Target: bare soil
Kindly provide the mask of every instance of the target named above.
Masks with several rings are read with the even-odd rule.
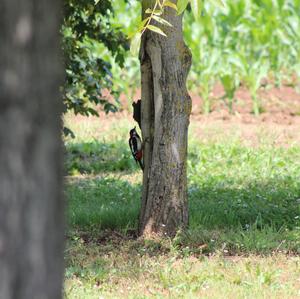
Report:
[[[263,111],[259,116],[255,116],[252,112],[252,103],[250,95],[246,88],[242,87],[237,91],[234,106],[234,112],[230,115],[226,102],[220,99],[224,94],[222,87],[217,85],[213,90],[212,97],[212,111],[208,116],[201,113],[202,99],[196,95],[192,95],[193,105],[191,124],[195,123],[195,133],[200,137],[206,137],[204,132],[212,133],[217,128],[221,128],[221,132],[225,138],[229,134],[235,133],[242,141],[250,145],[255,145],[271,141],[274,145],[283,146],[300,145],[300,95],[293,87],[285,86],[261,91],[259,95]]]

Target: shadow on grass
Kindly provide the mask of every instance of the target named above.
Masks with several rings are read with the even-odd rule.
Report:
[[[234,252],[268,252],[279,248],[298,252],[299,248],[300,227],[299,218],[299,190],[295,190],[288,186],[284,179],[261,184],[252,184],[243,189],[236,189],[215,186],[212,190],[209,186],[201,188],[190,186],[189,192],[190,227],[187,233],[178,235],[172,242],[180,247],[187,244],[201,252],[212,252],[220,248]],[[120,178],[118,179],[107,176],[102,177],[77,179],[68,184],[67,191],[69,202],[68,215],[70,231],[79,231],[83,234],[88,234],[92,238],[106,240],[103,236],[106,230],[115,230],[122,233],[125,239],[132,236],[132,232],[136,230],[140,203],[141,185],[133,184]],[[161,251],[162,247],[154,242],[152,245]]]
[[[249,182],[249,184],[238,188],[230,187],[230,183],[224,180],[221,185],[216,184],[213,186],[207,185],[200,188],[195,185],[189,186],[190,220],[190,224],[191,228],[201,225],[207,228],[232,228],[240,226],[244,229],[248,229],[249,227],[254,225],[258,228],[269,226],[279,229],[285,227],[289,229],[300,226],[300,204],[299,200],[300,196],[300,191],[297,186],[292,186],[290,178],[265,181],[264,183],[254,182]]]
[[[200,188],[194,185],[189,187],[190,228],[201,226],[208,229],[223,228],[235,228],[239,226],[245,230],[254,225],[258,228],[269,226],[279,229],[283,227],[290,229],[300,226],[300,190],[291,187],[287,180],[271,180],[262,184],[252,183],[244,188],[236,189],[217,185],[213,187],[207,186]],[[134,228],[140,205],[141,185],[131,183],[122,179],[104,175],[97,177],[85,177],[74,179],[68,184],[67,191],[69,202],[69,217],[71,224],[82,225],[98,225],[104,228],[119,229]]]
[[[114,171],[123,171],[132,172],[139,168],[138,167],[133,159],[127,142],[120,140],[112,143],[106,142],[98,142],[98,141],[82,143],[73,143],[66,145],[65,166],[66,171],[69,175],[84,174],[96,174]]]
[[[108,176],[91,178],[81,178],[74,180],[68,184],[67,188],[68,204],[68,220],[70,227],[82,230],[96,230],[113,229],[125,231],[135,229],[137,225],[137,220],[140,203],[139,197],[141,190],[139,185],[130,183],[121,179],[112,178]]]

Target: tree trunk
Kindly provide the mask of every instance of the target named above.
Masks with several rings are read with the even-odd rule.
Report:
[[[143,36],[140,53],[142,84],[142,135],[144,142],[144,164],[142,204],[139,222],[139,231],[140,235],[148,236],[153,234],[174,236],[178,230],[183,229],[188,225],[187,178],[186,170],[187,164],[187,139],[189,120],[191,109],[191,101],[186,88],[186,80],[191,63],[191,53],[184,43],[182,31],[182,15],[178,16],[173,8],[166,8],[164,13],[161,17],[171,23],[173,27],[162,26],[157,23],[153,24],[161,29],[166,33],[167,37],[147,30]],[[143,13],[149,7],[153,8],[154,0],[143,0]]]
[[[62,83],[62,73],[60,55],[59,33],[61,8],[59,0],[29,0],[25,1],[11,0],[2,0],[0,4],[0,131],[0,299],[54,299],[61,298],[63,270],[63,243],[64,235],[62,189],[61,121],[62,102],[60,98],[59,87]]]

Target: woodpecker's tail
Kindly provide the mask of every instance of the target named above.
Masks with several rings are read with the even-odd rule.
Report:
[[[138,160],[138,162],[143,172],[144,169],[144,166],[142,160]]]

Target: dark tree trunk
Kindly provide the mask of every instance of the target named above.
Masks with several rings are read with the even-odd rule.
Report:
[[[187,139],[189,120],[191,109],[191,101],[186,88],[186,80],[191,63],[191,53],[183,41],[182,26],[182,15],[178,16],[172,8],[166,8],[162,17],[171,23],[173,27],[161,27],[158,23],[154,24],[160,28],[168,35],[166,37],[147,30],[143,36],[140,53],[142,84],[142,135],[145,143],[144,150],[144,161],[145,167],[143,179],[143,187],[142,204],[139,223],[139,234],[144,235],[150,235],[154,234],[174,236],[179,229],[184,229],[188,223],[187,181],[186,173],[187,159]],[[143,0],[143,12],[154,5],[154,0]]]
[[[59,38],[60,16],[61,9],[59,0],[29,0],[25,1],[9,0],[1,0],[0,5],[1,16],[0,21],[0,299],[53,299],[61,298],[63,269],[63,241],[64,235],[63,212],[63,204],[61,190],[62,180],[61,157],[61,122],[60,118],[62,107],[59,91],[62,75]]]

